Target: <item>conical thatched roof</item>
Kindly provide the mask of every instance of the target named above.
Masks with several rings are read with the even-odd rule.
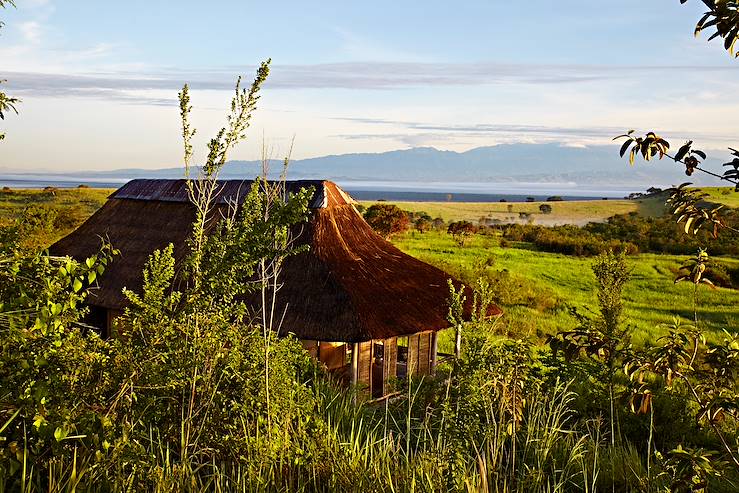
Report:
[[[374,232],[354,208],[352,199],[335,184],[328,181],[287,181],[288,192],[314,186],[315,194],[311,201],[311,218],[299,238],[299,242],[310,246],[309,251],[289,258],[284,266],[276,313],[286,313],[281,331],[293,333],[303,339],[356,342],[406,335],[425,330],[439,330],[447,327],[448,274],[402,252]],[[101,279],[100,287],[90,299],[90,304],[116,310],[124,309],[126,301],[121,292],[124,287],[134,290],[141,289],[143,265],[153,251],[173,243],[176,258],[183,258],[194,214],[188,199],[184,180],[133,180],[111,195],[107,203],[75,231],[52,246],[51,253],[80,259],[94,254],[100,244],[100,237],[107,238],[121,253]],[[251,186],[252,181],[231,180],[219,182],[218,202],[223,207],[245,195]],[[501,313],[497,307],[491,310],[492,316]]]

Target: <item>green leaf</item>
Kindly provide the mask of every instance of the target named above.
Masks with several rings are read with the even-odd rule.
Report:
[[[55,431],[54,432],[54,438],[55,438],[57,442],[59,442],[65,439],[68,433],[65,429],[61,427],[57,427]]]
[[[83,285],[79,278],[75,278],[74,282],[73,283],[73,288],[74,292],[79,292],[82,288]]]
[[[701,281],[703,283],[707,285],[712,289],[717,289],[717,288],[713,282],[706,278],[702,278]]]
[[[685,224],[684,231],[686,234],[689,233],[690,229],[690,227],[695,218],[693,217],[689,217],[691,218],[688,218]]]
[[[630,139],[623,143],[623,144],[620,150],[620,157],[623,157],[626,152],[631,145],[632,144],[632,140]]]
[[[690,150],[693,141],[689,141],[680,148],[674,158],[675,161],[680,161],[687,155]]]

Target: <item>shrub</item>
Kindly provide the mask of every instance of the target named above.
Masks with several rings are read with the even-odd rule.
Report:
[[[447,231],[457,243],[460,247],[464,245],[470,236],[477,232],[477,228],[473,224],[468,221],[457,221],[449,224]]]
[[[394,234],[406,231],[409,226],[409,220],[408,215],[395,205],[391,204],[374,204],[367,209],[364,215],[365,220],[375,231],[386,239]]]
[[[548,204],[541,204],[539,207],[540,212],[543,214],[550,214],[552,211],[552,206]]]
[[[427,232],[431,229],[432,225],[431,221],[424,217],[419,217],[414,222],[414,226],[417,231],[421,233]]]
[[[539,250],[577,256],[592,256],[612,250],[625,253],[631,255],[639,253],[638,245],[616,239],[605,239],[599,235],[591,233],[586,229],[571,225],[548,227],[533,225],[514,224],[503,228],[503,238],[512,241],[519,241],[533,243]]]
[[[444,219],[440,217],[437,217],[432,220],[432,226],[436,231],[441,230],[445,228],[446,226],[446,221],[444,221]]]
[[[691,255],[700,247],[708,243],[711,238],[711,232],[702,230],[694,235],[683,234],[684,226],[677,224],[671,216],[651,217],[644,217],[635,212],[613,216],[605,223],[591,223],[585,226],[583,230],[593,234],[604,241],[617,240],[634,244],[641,252],[667,253],[685,255]],[[739,255],[739,233],[728,229],[724,230],[721,242],[711,242],[711,254],[716,255]],[[734,210],[729,210],[725,215],[724,219],[728,227],[739,229],[739,214]]]

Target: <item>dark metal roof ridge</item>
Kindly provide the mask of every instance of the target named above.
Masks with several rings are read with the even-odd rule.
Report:
[[[143,200],[169,202],[189,202],[189,198],[185,179],[135,179],[126,183],[108,198],[113,199]],[[234,179],[232,180],[218,180],[219,189],[216,195],[216,202],[223,204],[241,201],[248,192],[255,179]],[[325,180],[295,180],[285,182],[288,192],[294,192],[311,186],[315,188],[315,193],[309,205],[312,209],[328,207],[328,200],[327,185],[331,184],[338,189],[337,185]],[[350,204],[353,200],[341,190],[340,196],[344,199]]]

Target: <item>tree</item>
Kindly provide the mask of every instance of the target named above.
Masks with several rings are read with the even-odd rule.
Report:
[[[6,93],[0,90],[0,120],[4,120],[7,113],[11,112],[18,113],[16,106],[20,101],[18,98],[9,97]],[[13,0],[0,0],[0,8],[4,8],[8,5],[15,7],[15,5]],[[5,134],[0,131],[0,140],[5,139]],[[3,79],[0,79],[0,84],[1,84],[7,81]],[[2,21],[0,21],[0,29],[4,25]]]
[[[407,214],[395,205],[391,204],[374,204],[367,209],[364,215],[365,220],[375,231],[386,239],[394,234],[406,231],[409,226],[409,220]]]
[[[432,222],[428,218],[424,217],[418,217],[414,222],[414,226],[417,231],[421,233],[426,232],[430,230],[432,226]]]
[[[736,41],[739,40],[739,7],[735,1],[719,0],[700,0],[708,9],[697,23],[694,33],[696,37],[705,30],[713,28],[714,32],[708,38],[709,42],[716,38],[720,38],[724,40],[724,48],[732,56],[739,57],[739,53],[735,49]],[[680,0],[680,4],[685,4],[689,0]]]
[[[728,337],[723,344],[709,344],[700,362],[700,348],[706,345],[704,337],[697,329],[697,290],[700,283],[713,287],[712,282],[703,277],[709,258],[705,250],[699,249],[697,256],[680,270],[689,271],[674,281],[691,280],[694,285],[694,326],[683,329],[679,319],[675,320],[674,329],[660,339],[661,345],[635,359],[628,366],[627,373],[642,386],[635,394],[639,405],[635,406],[632,398],[632,409],[652,413],[651,392],[644,374],[660,377],[669,391],[678,386],[672,382],[680,382],[684,387],[680,395],[692,401],[698,407],[697,420],[711,429],[720,442],[727,456],[739,469],[739,457],[736,453],[736,444],[731,444],[723,429],[736,429],[736,380],[739,351],[735,336]],[[739,192],[739,151],[729,147],[731,160],[723,164],[724,172],[715,172],[705,168],[706,153],[694,147],[692,140],[688,140],[673,153],[669,142],[652,130],[643,136],[636,136],[633,129],[613,139],[624,139],[620,149],[620,157],[628,155],[629,163],[633,166],[638,155],[645,161],[670,159],[681,166],[688,177],[697,171],[733,185],[735,191]],[[684,223],[684,233],[695,235],[704,226],[710,229],[715,239],[721,229],[737,230],[727,225],[722,216],[723,206],[704,201],[707,195],[694,188],[688,188],[691,183],[687,182],[670,189],[666,202],[678,223]],[[739,53],[735,49],[739,34],[739,4],[732,0],[701,0],[707,10],[695,25],[695,36],[712,29],[708,41],[718,38],[724,40],[723,47],[731,56],[739,57]],[[687,469],[695,469],[695,464],[708,464],[708,468],[701,467],[700,474],[681,474],[678,467],[672,470],[674,490],[690,487],[691,491],[702,491],[706,483],[705,478],[710,475],[720,476],[720,471],[709,468],[712,463],[721,464],[712,457],[713,453],[686,451],[680,447],[672,452],[676,461],[691,464]],[[683,5],[688,0],[679,0]]]
[[[447,233],[450,234],[460,247],[464,246],[464,245],[470,236],[477,232],[477,229],[471,222],[462,220],[462,221],[453,222],[448,226]]]
[[[541,204],[539,207],[540,212],[543,214],[550,214],[552,211],[552,206],[548,204]]]
[[[693,141],[689,140],[678,149],[676,153],[670,154],[671,143],[652,131],[643,136],[635,136],[635,129],[624,133],[613,140],[625,139],[620,150],[621,158],[628,153],[630,165],[634,165],[636,157],[640,155],[646,162],[656,158],[661,160],[666,157],[683,166],[686,175],[691,176],[698,171],[734,185],[735,191],[739,191],[739,151],[729,147],[732,159],[722,165],[727,169],[722,173],[714,172],[701,167],[706,158],[706,153],[693,147]],[[667,202],[672,212],[677,218],[678,223],[685,222],[685,232],[696,232],[703,226],[711,227],[715,238],[720,229],[727,227],[721,216],[723,207],[703,202],[704,195],[697,189],[687,189],[689,182],[668,190],[669,196]],[[700,0],[708,8],[696,25],[694,33],[696,37],[705,31],[711,31],[708,41],[718,38],[723,39],[723,47],[732,56],[739,57],[739,53],[736,49],[736,43],[739,38],[739,4],[731,0]],[[685,4],[689,0],[680,0],[681,4]]]

